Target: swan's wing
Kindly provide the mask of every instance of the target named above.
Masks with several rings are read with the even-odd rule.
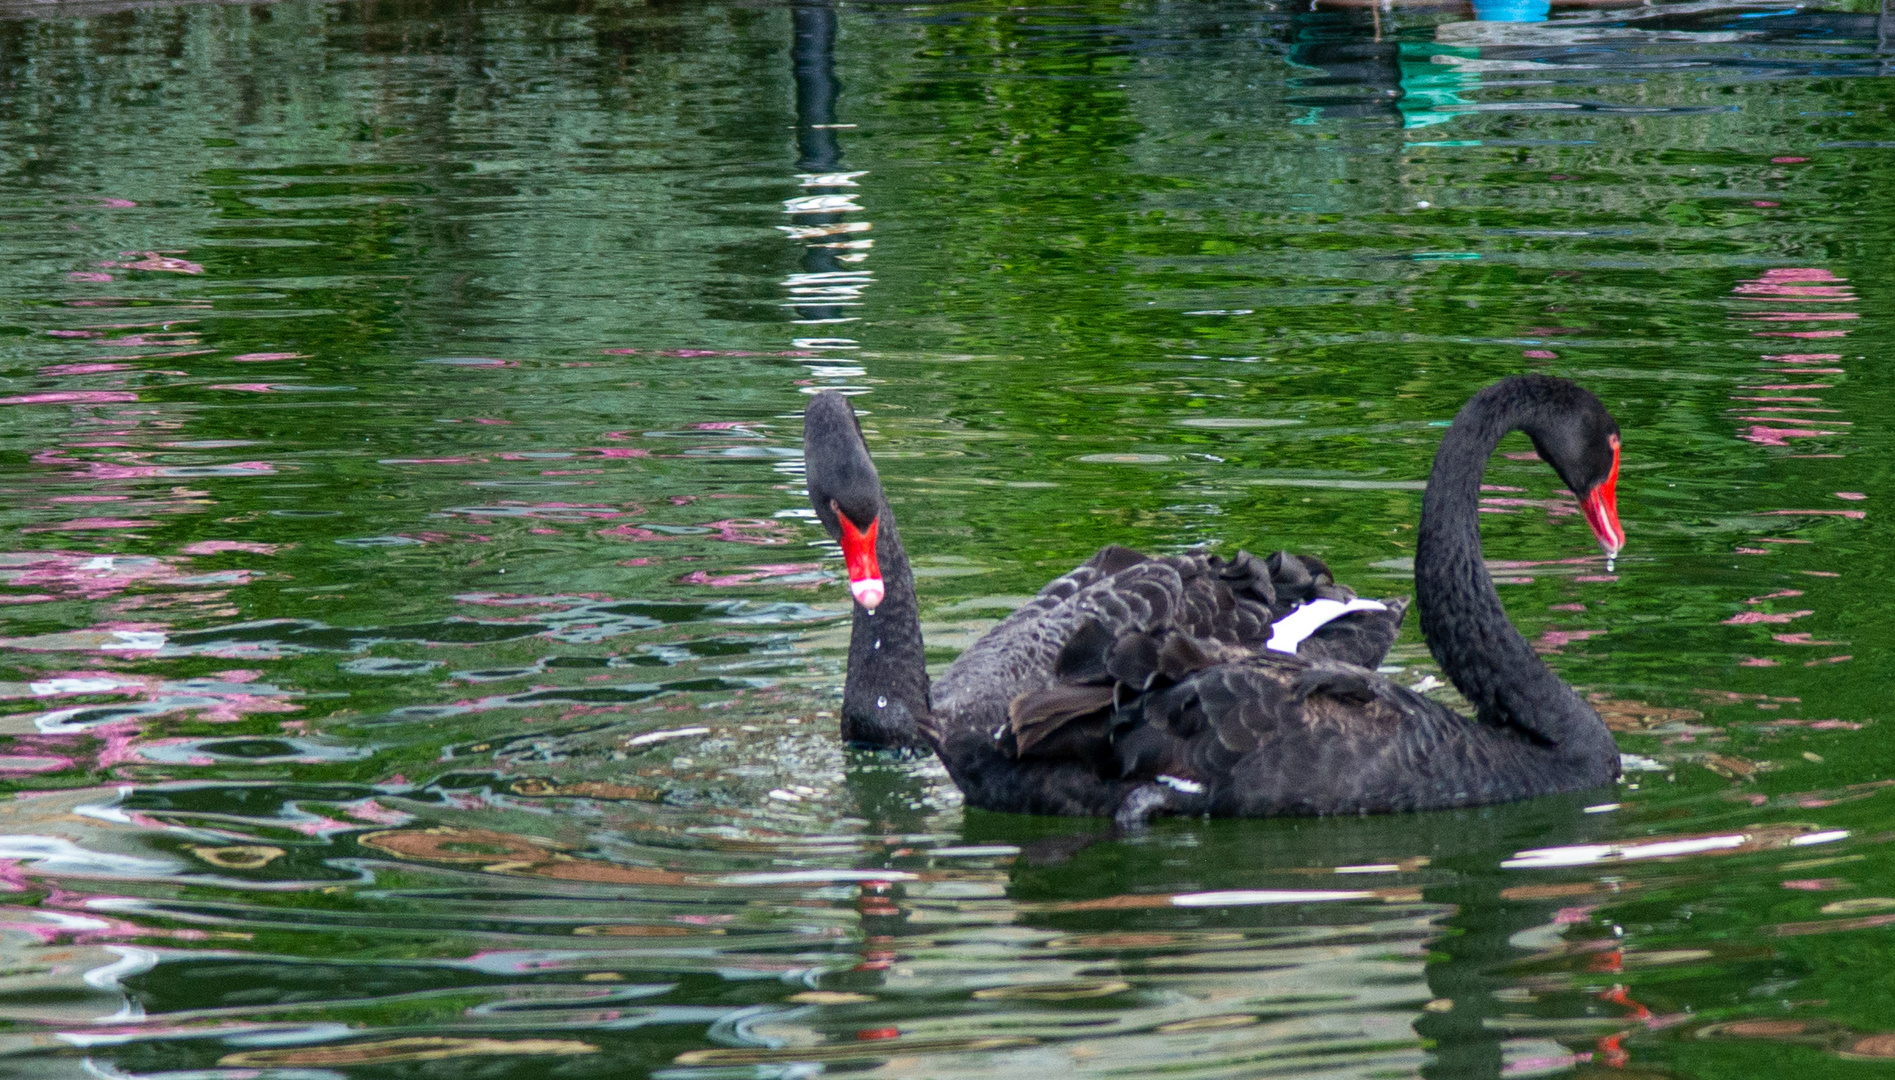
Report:
[[[1011,751],[1021,764],[1087,768],[1120,788],[1160,784],[1173,812],[1246,816],[1317,814],[1452,804],[1455,792],[1433,792],[1434,786],[1457,783],[1453,773],[1480,766],[1481,746],[1469,745],[1467,721],[1376,674],[1352,665],[1267,651],[1230,658],[1171,632],[1136,646],[1120,640],[1109,647],[1114,683],[1102,689],[1094,665],[1074,663],[1062,682],[1015,698],[1010,718]],[[1139,674],[1131,660],[1154,657],[1147,691],[1130,693],[1117,676]]]
[[[1089,647],[1095,654],[1119,641],[1127,648],[1172,632],[1195,641],[1198,653],[1219,663],[1261,649],[1271,636],[1271,624],[1310,599],[1354,600],[1355,592],[1337,584],[1321,560],[1280,552],[1265,559],[1243,551],[1230,559],[1202,554],[1151,558],[1121,547],[1106,547],[1076,569],[1053,582],[965,651],[934,683],[934,712],[929,725],[937,748],[947,728],[973,725],[990,735],[1007,721],[1009,703],[1021,693],[1058,688],[1035,729],[1045,734],[1089,711],[1101,685],[1096,672],[1082,677],[1075,666]],[[1299,653],[1374,666],[1397,635],[1406,605],[1398,600],[1382,611],[1354,612],[1321,628],[1302,643]],[[1118,681],[1142,692],[1148,685]]]
[[[1175,685],[1132,703],[1114,742],[1113,761],[1123,779],[1155,780],[1188,797],[1182,806],[1205,812],[1242,816],[1315,814],[1404,808],[1425,793],[1438,759],[1430,751],[1440,740],[1434,736],[1467,725],[1442,708],[1365,669],[1324,660],[1310,661],[1267,654],[1203,669]],[[1459,745],[1442,759],[1464,756]]]
[[[1008,703],[1020,693],[1056,684],[1059,659],[1077,634],[1090,625],[1107,640],[1134,639],[1168,626],[1198,626],[1210,647],[1240,649],[1260,643],[1267,635],[1272,610],[1253,594],[1236,592],[1223,574],[1226,561],[1204,556],[1150,558],[1110,547],[1060,582],[1058,590],[1035,599],[1033,612],[1008,618],[972,645],[933,684],[933,712],[926,730],[938,749],[949,730],[973,726],[989,737],[1006,722]]]
[[[1107,547],[1073,571],[1049,584],[1039,595],[979,638],[932,683],[932,712],[923,733],[939,748],[951,730],[977,726],[985,736],[1005,720],[1006,703],[1021,691],[1045,685],[1064,644],[1087,619],[1105,619],[1113,625],[1136,626],[1174,610],[1182,587],[1177,572],[1163,560],[1154,560],[1124,548]]]
[[[1384,610],[1367,610],[1350,612],[1324,625],[1299,644],[1295,653],[1307,659],[1325,659],[1370,669],[1378,668],[1399,634],[1410,602],[1407,597],[1391,597],[1378,600]]]
[[[1038,621],[1083,590],[1124,570],[1153,560],[1141,553],[1118,545],[1107,545],[1073,570],[1047,583],[1033,598],[1011,613],[983,637],[1003,636],[1017,629],[1020,624]]]

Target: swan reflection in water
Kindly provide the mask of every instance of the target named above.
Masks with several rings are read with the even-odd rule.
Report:
[[[701,1067],[926,1061],[926,1076],[988,1075],[1033,1067],[1060,1071],[1107,1060],[1128,1073],[1190,1065],[1207,1073],[1247,1064],[1352,1077],[1409,1075],[1458,1080],[1530,1073],[1591,1061],[1624,1066],[1628,1036],[1689,1018],[1655,1015],[1624,989],[1619,957],[1633,946],[1598,908],[1639,885],[1610,879],[1553,882],[1505,865],[1523,841],[1595,849],[1612,830],[1571,796],[1497,808],[1389,818],[1168,822],[1136,840],[1094,844],[1099,826],[970,811],[953,845],[895,850],[889,880],[862,884],[853,905],[860,923],[855,964],[806,975],[804,987],[728,1031],[734,1046],[685,1052],[676,1064]]]

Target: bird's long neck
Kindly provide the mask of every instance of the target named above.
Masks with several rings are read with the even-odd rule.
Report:
[[[1483,393],[1470,401],[1457,417],[1438,449],[1425,495],[1416,548],[1416,590],[1423,632],[1431,652],[1453,683],[1476,709],[1479,722],[1521,728],[1535,739],[1565,752],[1589,757],[1609,754],[1613,764],[1617,761],[1610,734],[1594,710],[1550,670],[1510,622],[1483,561],[1478,521],[1480,483],[1487,461],[1506,432],[1534,424],[1538,418],[1530,404],[1500,400]]]
[[[886,593],[872,615],[860,603],[855,603],[842,710],[842,736],[849,742],[893,748],[918,748],[925,745],[917,727],[929,710],[929,685],[913,573],[899,537],[894,516],[884,496],[881,501],[876,552]]]

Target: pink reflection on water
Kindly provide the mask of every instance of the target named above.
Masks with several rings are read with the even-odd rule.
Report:
[[[1534,648],[1541,653],[1560,653],[1564,646],[1575,641],[1581,641],[1608,633],[1606,629],[1598,629],[1563,631],[1550,629],[1543,632],[1534,643]]]
[[[719,540],[731,542],[769,546],[789,544],[798,538],[797,531],[776,521],[765,519],[728,519],[709,523],[709,527],[717,530]]]
[[[608,593],[566,593],[543,595],[480,592],[453,595],[452,599],[458,603],[497,607],[547,607],[564,608],[583,603],[597,602],[609,599]]]
[[[187,260],[171,257],[182,252],[145,251],[141,252],[122,252],[120,257],[125,258],[135,255],[143,255],[139,260],[128,262],[101,262],[100,267],[199,275],[204,272],[203,266]]]
[[[763,564],[744,567],[741,573],[714,575],[707,571],[695,571],[679,579],[679,583],[723,587],[747,585],[767,582],[805,588],[814,588],[820,584],[833,580],[833,576],[823,570],[823,564],[816,562],[809,563]]]
[[[815,351],[807,350],[791,350],[771,352],[757,352],[737,350],[697,349],[644,350],[631,348],[614,348],[602,350],[603,355],[646,355],[659,357],[678,358],[730,357],[739,358],[769,356],[810,358],[823,355]]]
[[[135,370],[135,365],[120,363],[74,363],[48,365],[39,369],[39,374],[47,376],[65,376],[107,373],[121,371]]]
[[[683,537],[661,534],[651,530],[629,525],[620,525],[611,528],[600,530],[597,535],[612,539],[640,542],[658,542],[676,540]]]
[[[0,398],[0,405],[55,404],[99,404],[121,402],[134,402],[139,400],[136,393],[124,391],[49,391],[37,393]]]
[[[1787,439],[1817,437],[1838,434],[1836,431],[1810,428],[1780,428],[1754,424],[1745,432],[1740,434],[1740,438],[1765,446],[1788,446]]]
[[[94,517],[76,519],[59,523],[27,526],[20,529],[20,533],[36,533],[56,531],[79,531],[99,529],[119,529],[147,527],[155,523],[150,519],[132,519]]]
[[[1837,645],[1844,643],[1838,641],[1822,640],[1813,640],[1811,632],[1772,634],[1773,639],[1784,644],[1804,646]]]
[[[1724,625],[1777,624],[1785,623],[1814,614],[1814,610],[1803,610],[1789,613],[1770,613],[1753,611],[1740,613],[1722,621]]]
[[[184,575],[173,561],[144,556],[115,556],[76,552],[47,551],[18,553],[0,553],[0,582],[9,586],[39,588],[65,596],[86,599],[100,599],[114,595],[136,584],[164,584]]]
[[[1784,510],[1762,511],[1760,516],[1832,516],[1853,519],[1862,519],[1866,517],[1866,512],[1858,510],[1823,509],[1813,510]]]
[[[1761,311],[1735,313],[1733,317],[1744,320],[1808,322],[1817,321],[1847,321],[1856,320],[1861,317],[1859,313],[1847,312],[1829,312]]]
[[[98,480],[133,479],[160,477],[199,477],[206,475],[207,467],[193,466],[120,465],[97,461],[79,460],[67,457],[63,448],[36,452],[30,459],[34,464],[71,467],[82,477]],[[277,466],[267,461],[246,461],[221,464],[210,468],[219,475],[274,474]],[[136,462],[148,459],[149,453],[126,453],[113,456]]]
[[[1758,281],[1769,282],[1840,282],[1848,280],[1836,276],[1833,272],[1823,268],[1805,267],[1787,267],[1767,269]]]
[[[239,552],[268,555],[274,555],[292,545],[272,544],[243,541],[212,540],[195,542],[179,549],[181,553],[193,555],[209,555],[230,552]]]
[[[1737,284],[1733,291],[1739,295],[1752,296],[1767,296],[1774,301],[1808,303],[1831,303],[1850,302],[1856,299],[1852,289],[1845,285],[1793,285],[1765,282],[1746,282]]]
[[[449,514],[478,518],[513,518],[540,519],[567,522],[579,522],[591,519],[609,520],[631,514],[643,513],[643,509],[634,503],[622,508],[604,504],[581,504],[565,502],[529,503],[511,500],[503,500],[491,506],[451,508],[442,512]]]
[[[358,820],[386,826],[400,826],[416,819],[413,815],[381,805],[375,798],[365,798],[354,802],[341,804],[340,809],[345,813]]]
[[[1549,516],[1554,517],[1575,515],[1581,513],[1577,501],[1552,499],[1540,500],[1503,497],[1481,497],[1480,501],[1482,512],[1497,512],[1488,508],[1513,507],[1544,508],[1548,511]]]
[[[305,358],[305,354],[290,352],[253,352],[229,357],[234,362],[264,362]]]
[[[1804,595],[1803,590],[1791,589],[1785,589],[1749,598],[1742,602],[1752,605],[1775,599],[1792,598]]]
[[[447,533],[436,531],[423,531],[419,532],[397,534],[406,539],[411,539],[423,544],[454,543],[490,543],[492,538],[483,534],[463,533]]]

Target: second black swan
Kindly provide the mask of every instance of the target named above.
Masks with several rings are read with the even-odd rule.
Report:
[[[1521,429],[1574,494],[1595,537],[1611,557],[1625,542],[1615,509],[1620,440],[1617,424],[1596,396],[1567,380],[1529,374],[1502,380],[1476,394],[1457,415],[1436,453],[1416,539],[1415,588],[1424,636],[1436,661],[1476,711],[1468,718],[1391,681],[1374,671],[1399,632],[1405,600],[1360,601],[1316,559],[1288,554],[1147,556],[1113,545],[1055,581],[972,645],[929,687],[913,578],[893,517],[848,399],[830,392],[813,397],[805,416],[807,487],[818,518],[843,549],[855,605],[842,714],[842,735],[854,744],[934,750],[972,806],[998,811],[1109,816],[1128,826],[1158,814],[1260,816],[1387,812],[1485,804],[1598,787],[1619,776],[1618,747],[1594,709],[1549,669],[1509,621],[1481,557],[1478,508],[1481,473],[1503,435]]]

